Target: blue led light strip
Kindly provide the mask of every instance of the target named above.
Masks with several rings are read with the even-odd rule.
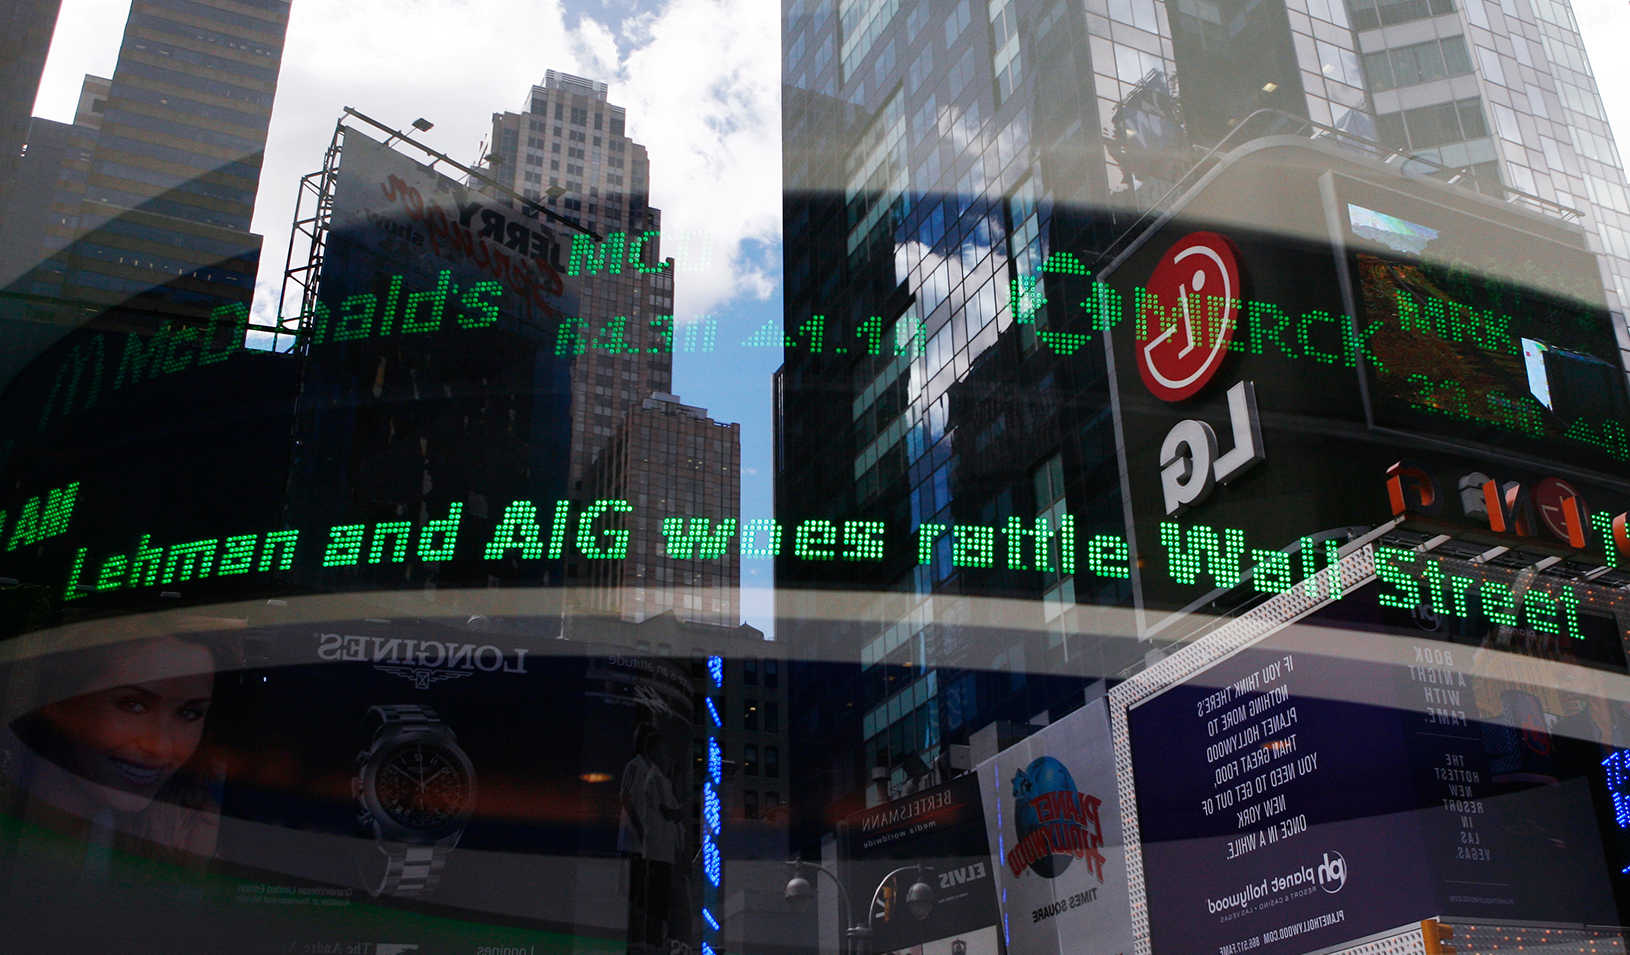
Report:
[[[1630,829],[1630,767],[1626,760],[1626,751],[1620,750],[1612,753],[1603,760],[1602,764],[1607,770],[1607,783],[1613,806],[1615,819],[1621,829]]]
[[[705,878],[702,895],[702,917],[706,925],[700,947],[701,955],[715,955],[716,947],[713,943],[720,942],[721,924],[716,914],[722,894],[722,859],[719,847],[724,811],[724,802],[720,789],[723,771],[723,755],[719,737],[722,725],[718,703],[724,680],[724,662],[721,656],[710,656],[706,662],[710,680],[704,702],[712,720],[708,735],[706,776],[703,785],[703,804],[701,834],[702,860]]]

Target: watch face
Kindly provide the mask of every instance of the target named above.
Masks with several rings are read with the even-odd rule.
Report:
[[[394,822],[413,830],[430,831],[443,826],[460,816],[469,805],[473,783],[463,761],[451,748],[432,740],[413,740],[397,745],[386,753],[380,762],[375,777],[375,795],[381,808]]]

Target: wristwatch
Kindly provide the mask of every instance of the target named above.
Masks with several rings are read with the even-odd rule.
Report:
[[[363,722],[361,748],[357,756],[358,774],[353,780],[353,793],[360,805],[358,822],[373,829],[376,847],[386,860],[383,876],[378,876],[378,864],[365,864],[364,885],[373,895],[422,896],[435,889],[449,851],[457,845],[475,803],[476,781],[472,764],[457,742],[455,735],[430,706],[409,704],[371,706]]]

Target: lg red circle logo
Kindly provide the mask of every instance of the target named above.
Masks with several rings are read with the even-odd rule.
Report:
[[[1213,232],[1196,232],[1183,237],[1168,250],[1154,270],[1146,286],[1152,301],[1140,310],[1136,344],[1140,376],[1153,395],[1169,403],[1184,400],[1199,392],[1217,375],[1237,326],[1237,308],[1241,285],[1238,252],[1229,238]]]

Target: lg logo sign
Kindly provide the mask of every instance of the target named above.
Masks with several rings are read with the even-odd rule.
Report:
[[[1237,328],[1241,284],[1238,251],[1226,237],[1212,232],[1195,232],[1174,243],[1156,266],[1146,286],[1149,297],[1141,304],[1136,343],[1139,374],[1149,391],[1163,401],[1175,403],[1199,394],[1217,376]],[[1165,437],[1160,452],[1161,482],[1166,514],[1174,515],[1207,499],[1218,482],[1226,484],[1265,459],[1253,383],[1240,380],[1227,391],[1230,447],[1220,455],[1216,431],[1207,422],[1192,418],[1177,423]]]

